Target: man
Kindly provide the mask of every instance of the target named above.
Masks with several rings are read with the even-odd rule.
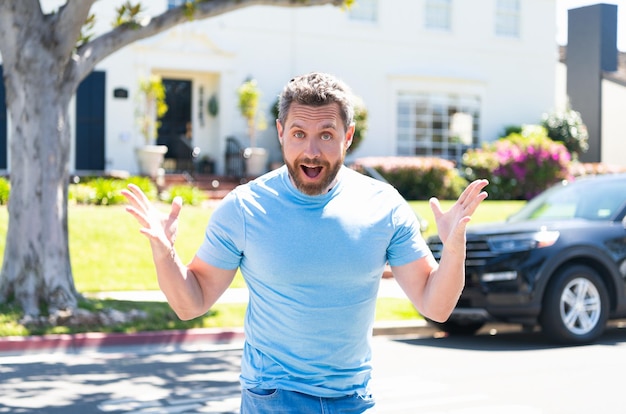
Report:
[[[181,262],[174,249],[177,219],[181,208],[180,200],[173,201],[169,217],[162,217],[137,187],[131,185],[124,193],[130,203],[128,210],[143,227],[141,231],[149,238],[159,283],[171,306],[181,319],[191,319],[204,314],[228,287],[240,267],[251,294],[245,320],[245,341],[241,372],[242,394],[241,413],[363,413],[375,406],[367,386],[370,378],[370,341],[378,288],[385,263],[389,264],[396,280],[422,315],[437,321],[445,321],[455,306],[464,285],[465,227],[476,208],[487,195],[483,190],[488,181],[478,180],[470,184],[448,212],[442,212],[436,199],[430,200],[444,248],[440,262],[436,262],[421,236],[418,222],[410,207],[393,187],[360,174],[342,165],[355,130],[351,92],[343,82],[328,74],[311,73],[291,79],[280,96],[279,118],[276,123],[285,165],[235,189],[216,208],[207,227],[204,241],[188,267]]]

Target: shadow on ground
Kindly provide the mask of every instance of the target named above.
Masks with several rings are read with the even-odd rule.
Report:
[[[29,360],[22,358],[0,358],[0,413],[44,413],[48,414],[121,413],[181,413],[239,413],[240,389],[238,378],[240,367],[241,350],[225,350],[216,352],[170,353],[157,352],[143,355],[118,353],[62,355],[38,355]]]

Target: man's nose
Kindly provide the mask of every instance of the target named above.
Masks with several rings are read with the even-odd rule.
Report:
[[[321,152],[320,151],[318,139],[314,138],[311,138],[307,140],[305,148],[305,155],[312,158],[317,157],[319,156]]]

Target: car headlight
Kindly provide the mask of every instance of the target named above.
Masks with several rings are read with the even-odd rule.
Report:
[[[538,248],[542,248],[551,246],[557,241],[560,234],[558,231],[548,231],[545,229],[541,229],[540,231],[532,233],[526,233],[492,237],[488,239],[488,243],[492,251],[496,253],[508,253],[521,251],[525,251]]]

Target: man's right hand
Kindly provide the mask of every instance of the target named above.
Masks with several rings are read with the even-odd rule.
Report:
[[[156,260],[158,256],[171,254],[178,230],[178,219],[182,206],[182,200],[179,196],[174,198],[169,215],[158,210],[148,199],[142,190],[137,186],[133,184],[128,184],[128,190],[122,190],[122,195],[127,199],[129,204],[126,208],[126,211],[133,215],[141,226],[140,232],[149,238]]]

